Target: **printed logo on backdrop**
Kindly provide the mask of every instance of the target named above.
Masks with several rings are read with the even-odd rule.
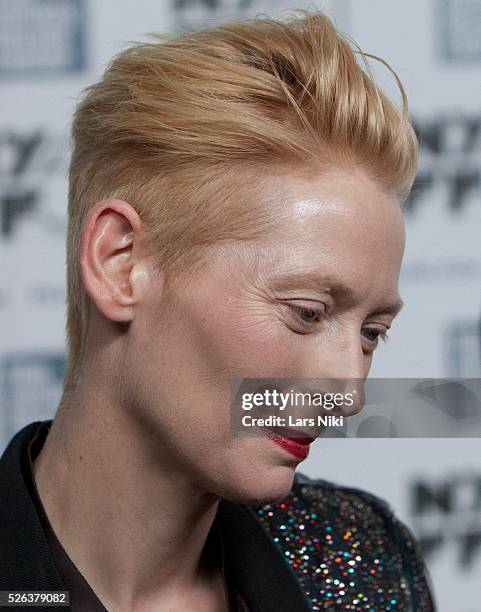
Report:
[[[411,482],[409,490],[410,507],[412,519],[411,523],[416,534],[426,561],[436,561],[445,553],[450,554],[454,549],[456,567],[466,572],[478,570],[481,559],[481,472],[464,471],[441,478],[416,478]]]
[[[477,207],[481,198],[481,115],[465,115],[457,113],[441,115],[433,119],[412,118],[412,122],[420,144],[420,160],[418,174],[408,201],[407,211],[413,215],[424,205],[429,205],[433,197],[442,198],[443,209],[456,217],[461,216],[475,198]],[[442,193],[438,193],[441,187]]]
[[[478,229],[481,225],[481,115],[457,114],[440,115],[432,119],[413,118],[413,122],[420,145],[420,155],[419,170],[406,208],[408,225],[419,229],[416,235],[419,240],[424,234],[433,247],[420,250],[418,256],[409,253],[401,272],[402,281],[443,286],[450,282],[461,283],[473,283],[473,298],[477,304],[481,298],[481,251],[479,246]],[[479,377],[481,372],[481,312],[478,320],[456,318],[443,323],[443,343],[446,375],[450,377]]]
[[[258,12],[266,12],[271,14],[286,7],[283,0],[173,0],[173,5],[174,21],[175,27],[184,30],[191,30],[199,28],[213,20],[236,19],[251,17]]]
[[[283,10],[293,10],[293,5],[285,0],[172,0],[172,7],[174,18],[174,27],[183,30],[193,30],[213,22],[217,22],[225,20],[251,18],[260,13],[265,13],[272,16]],[[295,8],[308,7],[312,8],[316,5],[333,17],[337,25],[342,30],[347,32],[350,28],[350,0],[325,0],[320,2],[301,2],[295,5]]]
[[[420,145],[420,159],[418,172],[411,194],[406,204],[407,226],[422,228],[433,243],[433,249],[424,249],[422,257],[408,257],[401,272],[402,278],[409,281],[443,283],[453,280],[479,282],[481,296],[481,258],[477,230],[481,225],[481,115],[462,115],[458,113],[439,116],[433,119],[414,118],[413,123]]]
[[[29,76],[56,73],[67,73],[81,70],[86,66],[85,37],[85,0],[0,0],[0,76]]]
[[[64,354],[56,352],[24,353],[5,354],[0,362],[2,387],[1,425],[0,430],[3,436],[3,446],[21,428],[32,421],[52,418],[60,399],[65,361]]]
[[[0,235],[4,238],[12,238],[24,223],[34,224],[50,235],[63,239],[66,231],[66,184],[65,177],[67,172],[69,143],[67,135],[53,132],[47,129],[38,128],[30,131],[20,132],[7,129],[0,131]]]
[[[434,4],[435,18],[438,22],[437,42],[439,55],[446,61],[460,63],[481,61],[481,3],[477,0],[439,0]]]

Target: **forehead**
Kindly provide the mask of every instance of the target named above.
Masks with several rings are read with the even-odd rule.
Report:
[[[329,225],[332,229],[351,226],[363,229],[384,227],[386,231],[393,230],[402,232],[403,222],[401,207],[394,195],[387,193],[361,169],[353,167],[351,171],[340,170],[308,175],[284,175],[266,182],[267,190],[272,189],[268,199],[271,211],[280,221],[289,224],[293,223],[306,231],[314,224],[316,230]]]
[[[265,200],[274,221],[269,232],[254,244],[261,250],[256,261],[264,263],[264,273],[281,274],[312,272],[336,279],[346,285],[356,287],[362,292],[381,292],[392,295],[397,292],[397,284],[404,248],[404,223],[401,207],[394,195],[387,194],[362,171],[354,169],[350,172],[331,172],[315,176],[298,176],[286,175],[272,181],[272,191]]]

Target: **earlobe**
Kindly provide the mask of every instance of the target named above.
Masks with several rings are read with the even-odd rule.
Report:
[[[136,287],[136,276],[142,267],[140,259],[141,250],[140,245],[143,235],[141,219],[131,205],[120,200],[108,200],[96,204],[88,214],[82,230],[80,260],[82,278],[86,291],[99,310],[111,321],[128,322],[132,320],[140,294]]]

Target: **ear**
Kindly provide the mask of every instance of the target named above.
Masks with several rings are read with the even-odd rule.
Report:
[[[131,205],[124,201],[112,199],[99,202],[89,212],[82,227],[80,254],[81,275],[85,289],[99,310],[110,320],[120,322],[130,322],[134,317],[136,307],[142,299],[145,286],[146,261],[142,257],[142,246],[145,234],[140,217]]]

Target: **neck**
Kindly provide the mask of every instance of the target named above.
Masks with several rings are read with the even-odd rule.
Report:
[[[90,394],[87,389],[78,388],[66,401],[62,401],[44,446],[34,464],[34,475],[40,496],[53,529],[71,559],[106,607],[118,610],[148,609],[158,602],[175,602],[180,593],[199,592],[219,582],[219,569],[205,546],[218,506],[219,498],[198,488],[187,476],[170,464],[142,426],[131,418],[128,410],[114,404],[96,390]]]

